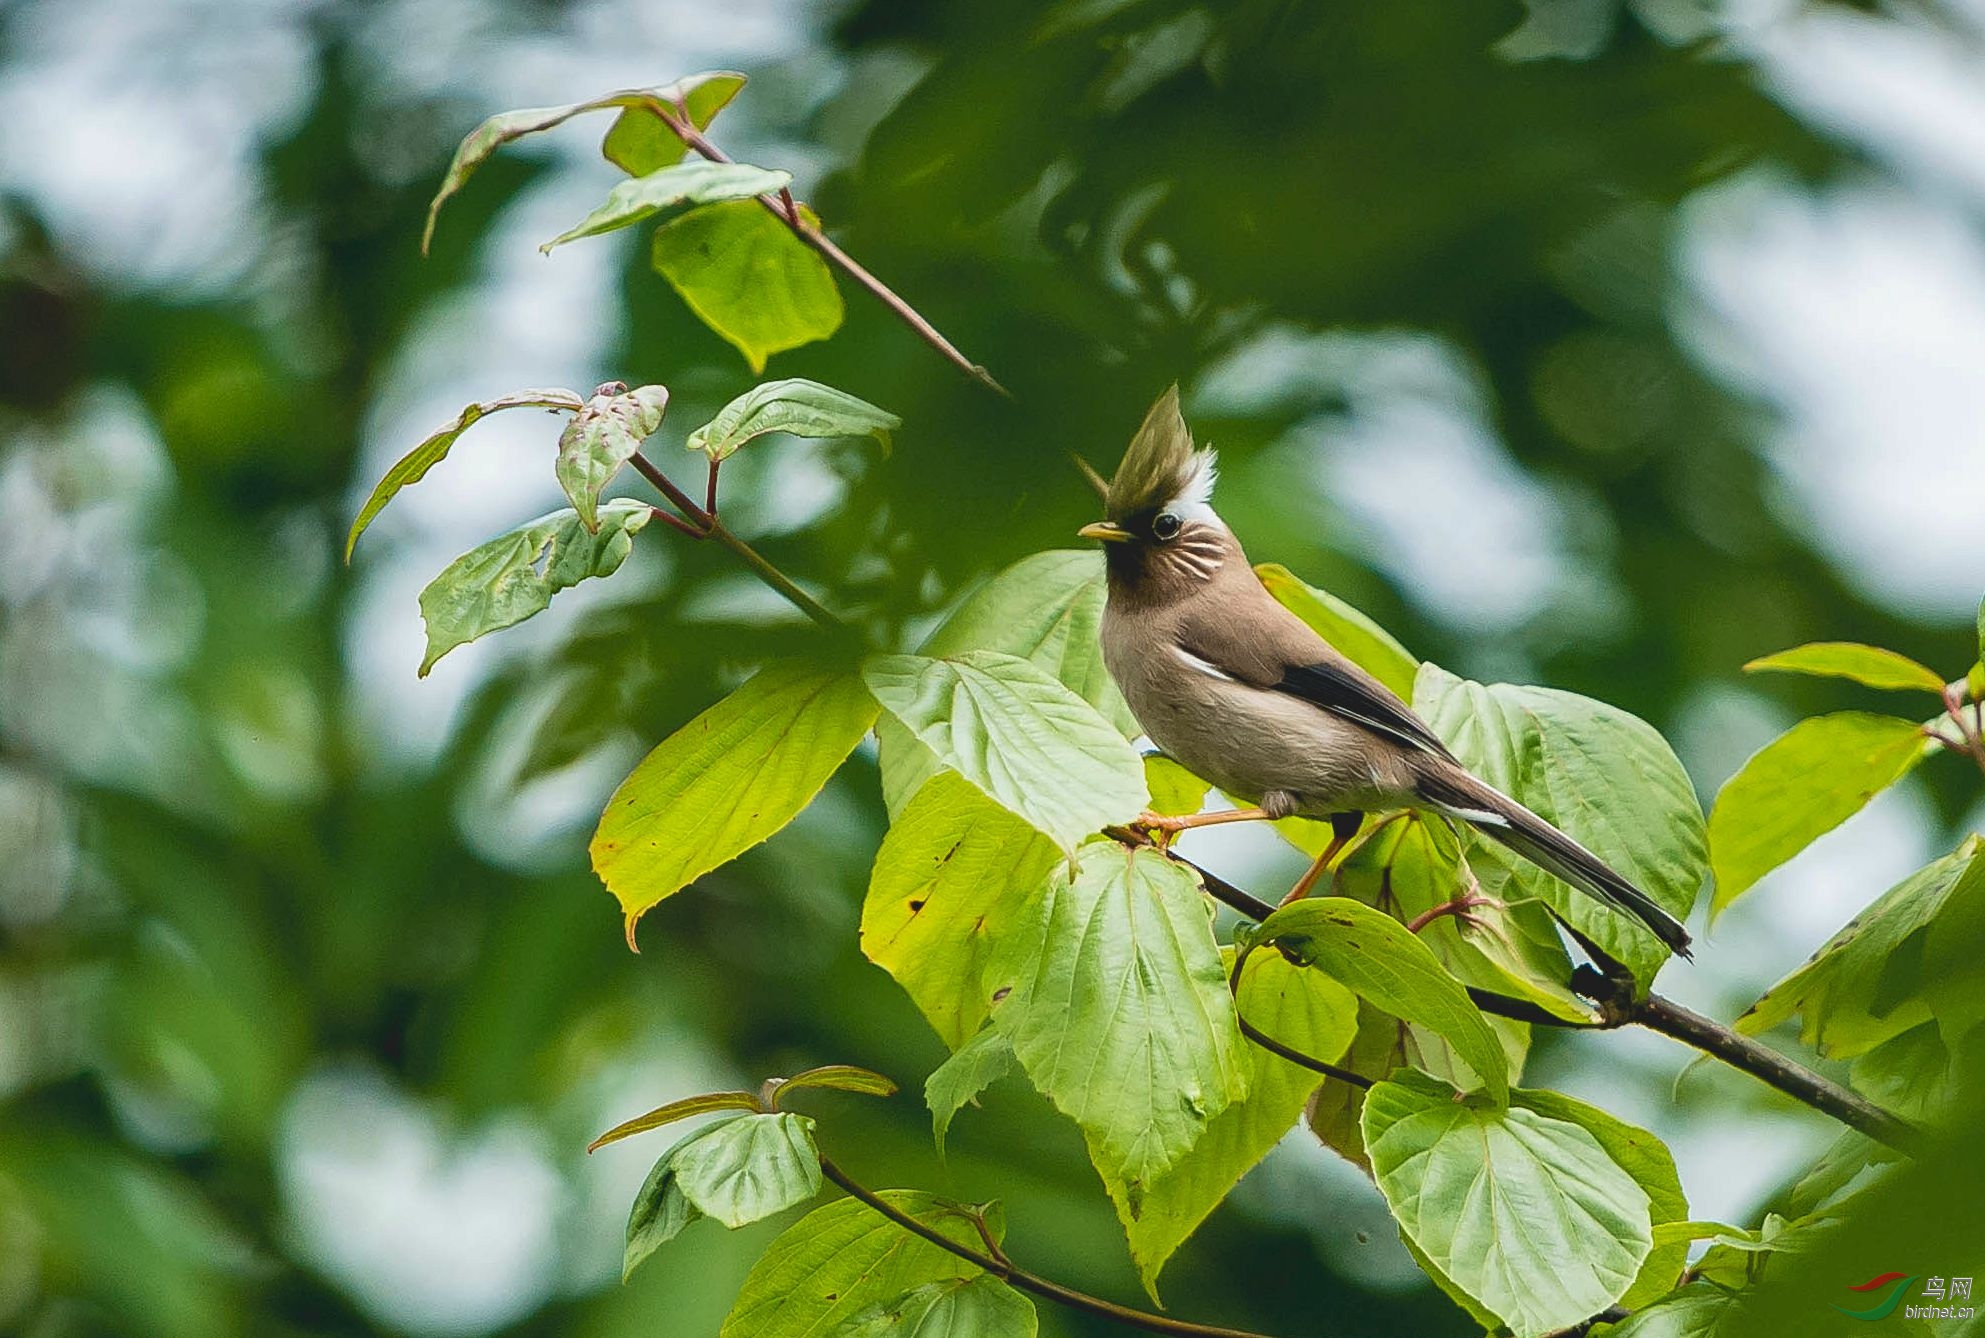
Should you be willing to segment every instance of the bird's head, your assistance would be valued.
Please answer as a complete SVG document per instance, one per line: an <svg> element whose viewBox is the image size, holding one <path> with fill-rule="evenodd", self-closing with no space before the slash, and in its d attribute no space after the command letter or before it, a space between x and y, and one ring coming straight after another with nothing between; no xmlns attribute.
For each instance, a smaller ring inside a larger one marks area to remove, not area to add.
<svg viewBox="0 0 1985 1338"><path fill-rule="evenodd" d="M1235 538L1210 506L1216 472L1216 459L1211 449L1195 449L1180 409L1176 384L1152 406L1111 481L1105 497L1105 519L1081 528L1080 536L1104 541L1112 590L1149 598L1179 597L1209 582L1231 561L1246 565Z"/></svg>

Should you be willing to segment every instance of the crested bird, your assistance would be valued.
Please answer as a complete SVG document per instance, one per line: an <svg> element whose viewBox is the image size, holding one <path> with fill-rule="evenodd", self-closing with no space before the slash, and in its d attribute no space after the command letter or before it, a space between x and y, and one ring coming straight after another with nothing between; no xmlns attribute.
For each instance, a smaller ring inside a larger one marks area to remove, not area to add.
<svg viewBox="0 0 1985 1338"><path fill-rule="evenodd" d="M1409 705L1278 602L1257 577L1236 537L1211 506L1216 457L1193 444L1174 385L1149 411L1105 494L1106 519L1081 528L1081 536L1104 542L1108 586L1100 639L1106 666L1145 733L1166 755L1250 808L1152 822L1171 831L1219 822L1303 815L1330 819L1334 840L1289 895L1301 897L1357 831L1366 812L1419 808L1466 824L1600 902L1639 920L1675 952L1689 956L1689 934L1673 915L1572 837L1472 774Z"/></svg>

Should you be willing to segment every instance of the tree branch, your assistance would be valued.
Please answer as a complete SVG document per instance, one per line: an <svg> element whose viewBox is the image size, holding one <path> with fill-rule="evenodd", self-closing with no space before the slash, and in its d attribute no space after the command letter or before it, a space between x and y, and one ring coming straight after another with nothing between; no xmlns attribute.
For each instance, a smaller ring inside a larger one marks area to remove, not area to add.
<svg viewBox="0 0 1985 1338"><path fill-rule="evenodd" d="M1605 1030L1631 1024L1642 1026L1691 1046L1770 1085L1806 1105L1896 1150L1911 1153L1921 1146L1921 1134L1912 1124L1813 1070L1724 1025L1657 994L1633 1000L1630 982L1617 981L1588 966L1578 967L1569 986L1601 1007L1598 1022L1579 1022L1557 1016L1535 1004L1470 986L1467 993L1483 1011L1534 1024L1574 1029ZM1179 860L1196 870L1210 896L1258 922L1273 913L1275 907L1188 860ZM1266 1047L1297 1063L1315 1066L1270 1044ZM1112 830L1111 835L1136 839L1135 832Z"/></svg>
<svg viewBox="0 0 1985 1338"><path fill-rule="evenodd" d="M1650 994L1642 1000L1626 1002L1627 1020L1682 1042L1747 1073L1816 1110L1888 1146L1912 1155L1922 1148L1921 1132L1913 1125L1854 1092L1721 1023L1659 995ZM1575 974L1573 985L1583 993L1590 982Z"/></svg>
<svg viewBox="0 0 1985 1338"><path fill-rule="evenodd" d="M1264 1338L1249 1331L1199 1324L1132 1309L1068 1287L1024 1270L1007 1260L959 1242L898 1209L850 1177L823 1153L819 1160L823 1175L851 1196L904 1229L1019 1289L1069 1308L1108 1319L1146 1332L1194 1338Z"/></svg>
<svg viewBox="0 0 1985 1338"><path fill-rule="evenodd" d="M822 627L836 629L846 626L841 619L806 592L781 570L721 522L714 514L700 506L643 453L638 451L629 459L633 467L661 492L683 517L684 523L675 526L695 538L714 540L734 553L765 583Z"/></svg>
<svg viewBox="0 0 1985 1338"><path fill-rule="evenodd" d="M1001 396L1011 398L1010 393L981 365L972 361L905 300L827 237L806 215L788 191L756 197L761 206L786 225L795 236L869 292L929 346L977 382ZM659 99L649 98L642 104L666 124L688 148L709 161L727 163L733 160L704 136L683 108L673 108Z"/></svg>

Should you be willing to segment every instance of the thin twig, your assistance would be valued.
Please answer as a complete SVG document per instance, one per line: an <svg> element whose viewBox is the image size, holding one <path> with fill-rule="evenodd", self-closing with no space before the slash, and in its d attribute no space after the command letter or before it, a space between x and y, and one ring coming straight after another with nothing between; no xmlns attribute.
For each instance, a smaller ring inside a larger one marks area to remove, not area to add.
<svg viewBox="0 0 1985 1338"><path fill-rule="evenodd" d="M713 540L731 551L749 566L760 579L822 627L836 629L846 626L840 618L811 596L774 564L697 503L642 453L637 451L629 462L666 497L688 524L676 526L696 538Z"/></svg>
<svg viewBox="0 0 1985 1338"><path fill-rule="evenodd" d="M707 532L694 526L689 522L660 507L650 507L651 517L668 525L692 539L701 540L708 537Z"/></svg>
<svg viewBox="0 0 1985 1338"><path fill-rule="evenodd" d="M1310 1055L1267 1035L1251 1024L1240 1011L1240 985L1242 974L1250 953L1243 951L1238 953L1229 978L1229 989L1234 999L1236 1020L1241 1034L1254 1043L1287 1061L1314 1072L1367 1090L1375 1085L1375 1080Z"/></svg>
<svg viewBox="0 0 1985 1338"><path fill-rule="evenodd" d="M824 1176L853 1197L906 1230L1015 1287L1061 1305L1148 1332L1194 1338L1264 1338L1249 1331L1198 1324L1125 1307L1046 1279L956 1240L900 1210L850 1177L823 1153L819 1161Z"/></svg>
<svg viewBox="0 0 1985 1338"><path fill-rule="evenodd" d="M868 291L925 342L978 383L1007 399L1012 396L983 366L972 361L905 300L821 232L786 189L775 195L758 195L757 201L804 243ZM688 116L658 99L648 98L641 104L662 120L687 147L709 161L727 163L734 160L705 137Z"/></svg>

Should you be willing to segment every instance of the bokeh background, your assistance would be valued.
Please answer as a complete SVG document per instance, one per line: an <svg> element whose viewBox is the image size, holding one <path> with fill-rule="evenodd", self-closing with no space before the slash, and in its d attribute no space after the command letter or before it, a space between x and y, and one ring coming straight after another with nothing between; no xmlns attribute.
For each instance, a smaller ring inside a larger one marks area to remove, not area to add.
<svg viewBox="0 0 1985 1338"><path fill-rule="evenodd" d="M540 255L615 180L585 122L501 155L445 214L433 259L418 257L420 215L456 140L484 115L729 66L754 78L715 136L744 160L791 168L837 237L1016 391L1010 405L969 384L856 291L837 339L776 358L770 372L838 383L903 415L895 451L761 441L726 471L731 524L888 635L910 636L967 583L1091 518L1071 449L1107 470L1150 397L1177 377L1197 430L1224 451L1223 507L1249 547L1374 612L1418 653L1473 676L1550 683L1617 701L1667 732L1708 798L1749 752L1802 713L1866 703L1847 684L1742 678L1744 659L1811 638L1867 638L1961 675L1985 578L1985 3L1666 0L806 3L802 0L15 0L0 12L0 1330L31 1335L710 1335L773 1226L694 1229L621 1286L623 1214L659 1142L580 1153L591 1133L668 1098L832 1060L871 1065L915 1089L943 1052L899 990L856 952L855 914L882 819L871 756L861 755L793 829L650 914L635 958L582 850L604 795L643 750L807 627L731 565L654 527L625 569L419 679L418 588L458 551L555 503L548 418L500 415L385 516L347 570L336 551L357 499L391 460L467 401L528 386L663 381L676 391L664 448L754 379L649 270L638 230ZM1419 1278L1362 1177L1299 1135L1285 1142L1170 1267L1173 1312L1291 1335L1464 1334L1471 1326ZM1016 1083L962 1116L940 1165L916 1100L820 1096L826 1146L864 1180L1008 1201L1014 1253L1082 1287L1136 1300L1122 1241L1072 1130ZM1977 825L1977 776L1937 761L1751 893L1662 988L1728 1019L1893 880ZM1651 1034L1541 1039L1530 1071L1669 1137L1699 1216L1749 1221L1831 1134L1815 1117ZM1256 832L1195 835L1215 868L1267 889L1296 863ZM1043 1307L1046 1334L1104 1331Z"/></svg>

